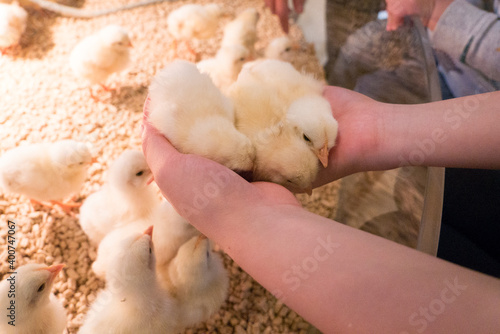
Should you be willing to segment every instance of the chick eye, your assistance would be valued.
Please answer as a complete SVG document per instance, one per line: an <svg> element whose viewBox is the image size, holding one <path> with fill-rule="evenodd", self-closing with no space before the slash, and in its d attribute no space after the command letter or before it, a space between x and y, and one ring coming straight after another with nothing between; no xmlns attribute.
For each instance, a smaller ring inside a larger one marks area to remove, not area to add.
<svg viewBox="0 0 500 334"><path fill-rule="evenodd" d="M291 51L291 47L287 47L284 51L286 52L290 52Z"/></svg>
<svg viewBox="0 0 500 334"><path fill-rule="evenodd" d="M150 246L149 250L149 254L152 254L152 248Z"/></svg>
<svg viewBox="0 0 500 334"><path fill-rule="evenodd" d="M245 60L244 56L243 58L242 56L239 60L242 62L246 61Z"/></svg>
<svg viewBox="0 0 500 334"><path fill-rule="evenodd" d="M43 285L40 285L37 291L38 292L42 292L45 288L45 283L41 284Z"/></svg>
<svg viewBox="0 0 500 334"><path fill-rule="evenodd" d="M144 171L140 171L135 174L135 175L139 177L143 175L144 173Z"/></svg>
<svg viewBox="0 0 500 334"><path fill-rule="evenodd" d="M304 133L303 138L304 140L308 142L312 142L311 141Z"/></svg>

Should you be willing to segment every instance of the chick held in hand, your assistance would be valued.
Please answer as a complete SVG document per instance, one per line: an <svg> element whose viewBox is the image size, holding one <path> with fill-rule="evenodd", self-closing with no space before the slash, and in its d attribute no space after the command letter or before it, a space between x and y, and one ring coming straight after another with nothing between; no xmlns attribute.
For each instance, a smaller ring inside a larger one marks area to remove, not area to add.
<svg viewBox="0 0 500 334"><path fill-rule="evenodd" d="M94 244L98 244L107 233L116 228L118 228L140 219L145 219L152 214L156 208L160 203L155 190L148 182L152 176L152 174L141 151L135 150L126 150L114 161L108 171L108 177L107 181L101 189L87 197L80 209L80 225L89 238Z"/></svg>
<svg viewBox="0 0 500 334"><path fill-rule="evenodd" d="M21 38L26 29L27 25L28 14L25 9L20 6L16 1L11 4L0 3L0 54L5 54L7 50L19 44Z"/></svg>
<svg viewBox="0 0 500 334"><path fill-rule="evenodd" d="M333 116L330 104L322 95L325 84L309 75L301 74L289 63L278 60L266 59L245 64L236 84L251 89L258 86L264 96L259 98L270 99L270 107L278 118L288 120L288 126L294 127L299 135L318 158L325 168L328 164L328 152L334 146L338 131L338 123ZM236 109L240 118L247 119L255 112L255 108L242 106L245 110L241 112L241 104ZM246 93L240 89L239 95ZM268 96L265 96L266 91Z"/></svg>
<svg viewBox="0 0 500 334"><path fill-rule="evenodd" d="M260 16L256 8L248 8L237 15L235 19L226 24L223 30L223 37L221 42L221 46L234 45L242 45L249 51L251 56L255 58L255 44L258 39L257 30L257 26Z"/></svg>
<svg viewBox="0 0 500 334"><path fill-rule="evenodd" d="M232 102L217 88L207 74L200 73L195 64L181 60L175 60L158 73L151 83L149 90L149 113L148 120L182 153L196 154L215 161L233 170L240 171L252 171L255 154L255 150L249 138L236 129L234 123L234 111Z"/></svg>
<svg viewBox="0 0 500 334"><path fill-rule="evenodd" d="M74 74L78 77L87 80L91 85L98 84L105 90L111 90L105 84L110 75L124 70L130 62L130 49L132 45L128 32L123 27L116 25L108 25L95 33L85 38L76 45L70 55L70 66ZM92 86L89 86L91 96L95 99L97 99L92 90Z"/></svg>
<svg viewBox="0 0 500 334"><path fill-rule="evenodd" d="M62 334L66 326L66 313L60 301L51 292L52 287L55 279L64 266L63 264L54 265L49 267L43 264L26 264L17 268L14 274L8 274L0 284L0 307L2 308L4 316L0 324L0 333L5 334Z"/></svg>
<svg viewBox="0 0 500 334"><path fill-rule="evenodd" d="M214 83L223 93L226 92L230 85L236 81L237 77L245 62L250 61L250 55L248 50L242 45L227 45L221 47L214 58L205 59L196 64L200 72L208 74Z"/></svg>
<svg viewBox="0 0 500 334"><path fill-rule="evenodd" d="M228 275L220 255L213 251L210 240L203 236L194 236L180 247L175 257L172 261L169 267L170 286L169 290L172 295L175 296L179 305L179 318L184 327L191 326L207 320L221 307L227 297L229 285Z"/></svg>
<svg viewBox="0 0 500 334"><path fill-rule="evenodd" d="M191 54L196 55L196 53L188 42L193 39L208 39L214 37L218 28L219 19L223 14L222 6L215 4L200 5L198 4L187 4L182 6L181 6L170 13L167 18L167 27L168 33L175 39L172 47L177 55L178 42L180 41L184 42L188 50Z"/></svg>
<svg viewBox="0 0 500 334"><path fill-rule="evenodd" d="M109 333L135 334L142 333L154 334L159 333L165 334L176 333L182 329L178 322L178 308L174 299L161 289L157 283L155 267L155 254L151 236L153 227L149 227L144 233L139 232L125 236L108 255L110 259L106 271L106 288L100 292L87 313L83 325L78 332L82 334Z"/></svg>
<svg viewBox="0 0 500 334"><path fill-rule="evenodd" d="M66 211L70 211L74 207L78 207L79 203L61 202L66 198L75 193L80 189L87 176L87 169L93 161L90 151L86 144L70 140L62 140L52 143L39 143L19 146L4 153L0 158L0 189L6 192L15 193L27 196L34 202L50 206L57 204Z"/></svg>

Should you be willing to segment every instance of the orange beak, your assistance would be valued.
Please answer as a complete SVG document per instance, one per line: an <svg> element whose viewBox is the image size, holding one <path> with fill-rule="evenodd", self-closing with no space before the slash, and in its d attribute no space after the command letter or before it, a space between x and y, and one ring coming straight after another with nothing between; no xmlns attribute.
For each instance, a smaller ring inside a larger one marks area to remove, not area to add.
<svg viewBox="0 0 500 334"><path fill-rule="evenodd" d="M52 281L65 266L65 264L58 264L56 265L51 266L44 268L39 269L42 270L46 270L50 272L51 273L50 276L49 281Z"/></svg>
<svg viewBox="0 0 500 334"><path fill-rule="evenodd" d="M149 185L154 181L154 177L153 174L147 182L147 185Z"/></svg>
<svg viewBox="0 0 500 334"><path fill-rule="evenodd" d="M203 240L207 239L208 238L204 235L202 234L201 233L196 241L194 248L196 249Z"/></svg>
<svg viewBox="0 0 500 334"><path fill-rule="evenodd" d="M149 226L143 233L143 235L150 235L148 236L152 237L153 229L153 225Z"/></svg>
<svg viewBox="0 0 500 334"><path fill-rule="evenodd" d="M293 42L291 46L291 49L297 51L299 51L301 48L300 44L296 42Z"/></svg>
<svg viewBox="0 0 500 334"><path fill-rule="evenodd" d="M329 153L328 148L328 143L325 139L325 141L324 145L316 154L322 165L326 168L328 165L328 157Z"/></svg>
<svg viewBox="0 0 500 334"><path fill-rule="evenodd" d="M90 163L91 164L96 163L98 161L96 157L92 157Z"/></svg>
<svg viewBox="0 0 500 334"><path fill-rule="evenodd" d="M133 47L133 45L131 41L130 40L127 46L128 47L134 48Z"/></svg>

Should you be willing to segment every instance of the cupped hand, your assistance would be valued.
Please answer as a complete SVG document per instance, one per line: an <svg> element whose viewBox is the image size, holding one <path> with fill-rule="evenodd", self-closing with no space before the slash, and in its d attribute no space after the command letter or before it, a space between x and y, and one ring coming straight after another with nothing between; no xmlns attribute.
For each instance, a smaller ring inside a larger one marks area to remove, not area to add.
<svg viewBox="0 0 500 334"><path fill-rule="evenodd" d="M147 121L147 103L146 101L142 138L143 151L156 183L165 197L176 209L183 216L202 232L211 238L213 234L209 230L224 229L224 222L240 215L253 214L258 211L259 207L273 207L300 206L294 195L284 187L273 183L263 182L256 182L250 183L234 172L222 165L206 158L191 154L184 154L177 151L165 137Z"/></svg>
<svg viewBox="0 0 500 334"><path fill-rule="evenodd" d="M376 156L379 142L380 142L380 132L383 125L379 108L382 104L364 95L344 88L332 86L327 86L324 91L323 96L330 102L333 115L338 122L338 126L339 130L335 145L330 151L329 156L328 168L321 168L314 184L315 187L320 186L343 177L357 172L378 169Z"/></svg>

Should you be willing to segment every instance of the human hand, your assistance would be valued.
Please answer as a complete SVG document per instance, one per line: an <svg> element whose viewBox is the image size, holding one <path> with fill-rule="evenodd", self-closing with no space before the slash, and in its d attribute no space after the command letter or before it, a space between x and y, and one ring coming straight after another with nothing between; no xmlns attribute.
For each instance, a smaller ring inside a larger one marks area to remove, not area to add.
<svg viewBox="0 0 500 334"><path fill-rule="evenodd" d="M272 13L277 15L279 18L281 26L284 32L288 34L289 28L289 13L290 9L288 6L288 0L265 0L265 5L270 9ZM293 0L294 11L299 14L302 13L305 1L306 0Z"/></svg>
<svg viewBox="0 0 500 334"><path fill-rule="evenodd" d="M339 126L338 136L334 147L330 150L328 168L321 168L314 183L314 187L320 186L345 176L358 172L379 169L383 167L379 165L379 160L377 156L377 149L379 141L379 132L382 125L379 110L383 104L369 98L364 95L344 88L332 86L327 86L324 91L323 95L331 104L333 115L338 122Z"/></svg>
<svg viewBox="0 0 500 334"><path fill-rule="evenodd" d="M143 122L142 144L144 153L155 180L165 198L175 207L179 214L186 218L198 229L221 245L234 244L242 235L234 230L238 228L238 216L256 215L260 208L287 207L301 207L293 194L282 186L267 182L259 182L249 183L237 174L224 166L200 156L178 152L162 134L147 121L147 100L144 107L145 116Z"/></svg>
<svg viewBox="0 0 500 334"><path fill-rule="evenodd" d="M407 16L417 15L422 21L423 25L434 31L434 29L439 19L444 11L453 0L386 0L386 6L388 14L387 27L387 31L393 31L403 25L404 19Z"/></svg>

